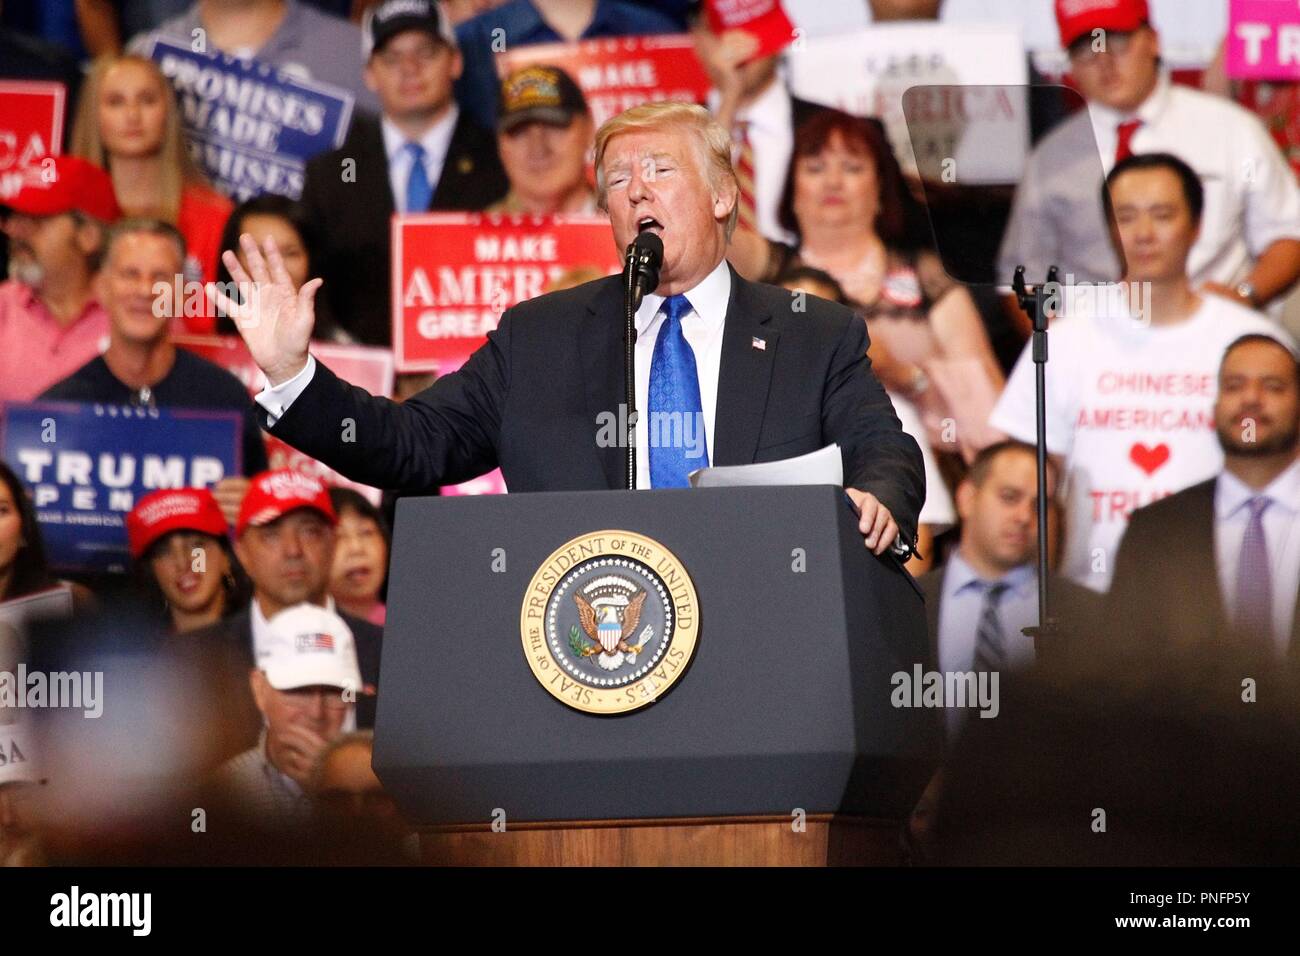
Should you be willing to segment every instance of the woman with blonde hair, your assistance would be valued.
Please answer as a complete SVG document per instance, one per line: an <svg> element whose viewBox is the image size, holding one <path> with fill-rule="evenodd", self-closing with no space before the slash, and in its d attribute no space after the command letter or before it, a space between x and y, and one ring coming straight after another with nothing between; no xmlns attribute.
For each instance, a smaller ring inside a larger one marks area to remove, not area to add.
<svg viewBox="0 0 1300 956"><path fill-rule="evenodd" d="M101 56L93 65L82 88L72 137L71 152L110 171L118 203L127 217L160 218L175 225L185 238L188 252L186 270L188 279L212 281L216 274L222 231L233 204L209 186L186 148L177 102L168 80L153 61L134 54ZM211 319L185 319L191 331L210 331Z"/></svg>

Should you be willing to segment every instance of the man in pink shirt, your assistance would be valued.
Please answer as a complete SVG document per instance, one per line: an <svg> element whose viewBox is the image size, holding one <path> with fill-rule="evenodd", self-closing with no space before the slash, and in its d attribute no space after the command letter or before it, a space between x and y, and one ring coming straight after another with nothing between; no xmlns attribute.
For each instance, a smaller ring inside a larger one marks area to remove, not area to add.
<svg viewBox="0 0 1300 956"><path fill-rule="evenodd" d="M103 243L104 227L120 217L110 177L103 170L77 157L52 158L32 167L18 192L4 203L8 210L3 229L9 239L9 279L0 284L0 401L29 401L100 353L108 333L108 317L95 298L93 284Z"/></svg>

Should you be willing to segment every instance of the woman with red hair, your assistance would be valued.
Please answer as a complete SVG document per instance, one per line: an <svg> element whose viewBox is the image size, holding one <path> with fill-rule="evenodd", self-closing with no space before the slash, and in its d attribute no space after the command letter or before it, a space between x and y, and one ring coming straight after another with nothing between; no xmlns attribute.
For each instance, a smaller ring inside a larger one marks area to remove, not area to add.
<svg viewBox="0 0 1300 956"><path fill-rule="evenodd" d="M968 290L947 276L937 256L917 238L924 224L879 123L828 108L818 112L797 130L786 184L778 212L780 224L798 238L795 246L772 242L741 228L733 239L731 261L745 277L768 282L795 265L822 269L839 283L853 308L868 322L873 366L893 397L915 402L931 443L938 451L958 453L969 459L986 441L984 421L1004 382L979 313Z"/></svg>

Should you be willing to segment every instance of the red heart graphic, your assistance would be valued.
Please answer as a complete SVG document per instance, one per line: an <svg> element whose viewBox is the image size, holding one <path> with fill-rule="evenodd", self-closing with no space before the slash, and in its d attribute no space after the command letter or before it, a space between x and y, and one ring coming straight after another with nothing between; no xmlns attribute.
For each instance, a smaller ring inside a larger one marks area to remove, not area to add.
<svg viewBox="0 0 1300 956"><path fill-rule="evenodd" d="M1151 448L1142 443L1135 443L1131 448L1129 454L1130 460L1134 463L1148 475L1151 475L1168 461L1171 453L1168 445L1163 443Z"/></svg>

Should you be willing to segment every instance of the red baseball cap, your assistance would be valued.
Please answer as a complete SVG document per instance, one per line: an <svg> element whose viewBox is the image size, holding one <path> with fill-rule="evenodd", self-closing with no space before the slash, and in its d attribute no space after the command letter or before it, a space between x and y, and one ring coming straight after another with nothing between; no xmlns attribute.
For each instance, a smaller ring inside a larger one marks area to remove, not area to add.
<svg viewBox="0 0 1300 956"><path fill-rule="evenodd" d="M110 175L94 164L75 156L48 157L25 170L21 187L11 198L4 200L3 204L15 212L30 216L51 216L77 211L107 224L116 221L121 215ZM48 172L47 162L52 163L52 176Z"/></svg>
<svg viewBox="0 0 1300 956"><path fill-rule="evenodd" d="M324 516L333 526L337 518L326 486L316 478L290 469L281 469L262 473L253 478L242 502L236 525L236 537L242 536L247 527L267 525L291 511L303 508L314 509Z"/></svg>
<svg viewBox="0 0 1300 956"><path fill-rule="evenodd" d="M219 538L227 534L228 526L216 500L209 490L198 488L163 489L152 492L140 500L126 518L126 524L130 554L133 559L138 559L161 537L175 530L197 531Z"/></svg>
<svg viewBox="0 0 1300 956"><path fill-rule="evenodd" d="M1055 0L1055 11L1063 47L1068 48L1079 38L1099 29L1108 31L1131 32L1150 21L1147 0Z"/></svg>

